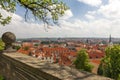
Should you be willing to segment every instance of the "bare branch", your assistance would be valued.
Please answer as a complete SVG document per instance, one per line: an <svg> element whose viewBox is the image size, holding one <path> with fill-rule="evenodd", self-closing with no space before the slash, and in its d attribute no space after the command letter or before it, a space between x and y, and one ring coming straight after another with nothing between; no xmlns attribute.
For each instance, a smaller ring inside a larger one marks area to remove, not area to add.
<svg viewBox="0 0 120 80"><path fill-rule="evenodd" d="M28 9L26 7L25 17L25 21L27 21L27 19Z"/></svg>

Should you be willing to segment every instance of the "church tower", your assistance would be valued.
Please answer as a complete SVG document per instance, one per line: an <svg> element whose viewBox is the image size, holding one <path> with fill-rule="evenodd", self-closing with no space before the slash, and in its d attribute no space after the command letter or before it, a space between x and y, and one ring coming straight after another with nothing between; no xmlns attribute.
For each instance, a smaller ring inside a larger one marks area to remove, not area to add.
<svg viewBox="0 0 120 80"><path fill-rule="evenodd" d="M109 38L109 42L108 45L111 46L113 45L111 34L110 34Z"/></svg>
<svg viewBox="0 0 120 80"><path fill-rule="evenodd" d="M109 39L109 43L113 42L112 41L111 35L110 33Z"/></svg>

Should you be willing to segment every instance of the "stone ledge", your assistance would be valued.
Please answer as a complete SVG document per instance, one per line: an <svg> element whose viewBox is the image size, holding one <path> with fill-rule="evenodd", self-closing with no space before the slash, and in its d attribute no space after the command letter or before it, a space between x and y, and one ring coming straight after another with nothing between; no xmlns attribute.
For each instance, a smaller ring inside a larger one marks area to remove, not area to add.
<svg viewBox="0 0 120 80"><path fill-rule="evenodd" d="M53 64L42 62L38 59L24 54L18 53L3 53L2 55L4 58L9 60L9 63L10 61L12 65L16 66L16 70L19 69L19 71L26 73L25 72L21 70L25 70L27 75L26 76L28 76L27 72L28 73L30 73L28 74L33 76L33 78L39 78L39 76L41 76L40 78L43 80L47 80L45 79L50 80L112 80L112 79L96 75L91 73L85 72L81 72L75 69L65 66L60 66L57 64ZM34 80L38 80L40 79L36 79ZM23 76L26 77L23 75L21 76Z"/></svg>

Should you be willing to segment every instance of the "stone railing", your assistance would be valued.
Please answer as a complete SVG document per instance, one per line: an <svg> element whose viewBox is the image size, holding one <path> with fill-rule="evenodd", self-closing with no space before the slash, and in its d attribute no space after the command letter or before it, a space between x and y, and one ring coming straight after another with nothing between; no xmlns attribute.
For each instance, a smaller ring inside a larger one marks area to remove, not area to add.
<svg viewBox="0 0 120 80"><path fill-rule="evenodd" d="M59 66L58 64L51 64L43 62L42 62L38 59L30 56L24 55L26 54L16 53L4 53L0 54L0 75L4 76L5 78L5 80L110 80L112 79L96 75L91 73L83 72L79 72L78 70L71 68L63 66Z"/></svg>

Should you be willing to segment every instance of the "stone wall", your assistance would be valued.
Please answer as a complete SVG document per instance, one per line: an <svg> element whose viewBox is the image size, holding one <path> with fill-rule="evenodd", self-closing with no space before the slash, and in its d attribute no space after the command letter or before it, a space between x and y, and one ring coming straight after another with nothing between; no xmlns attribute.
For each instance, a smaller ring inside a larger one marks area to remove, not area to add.
<svg viewBox="0 0 120 80"><path fill-rule="evenodd" d="M29 56L19 53L4 53L0 54L0 75L4 76L6 80L82 80L80 79L85 80L98 80L96 79L103 80L111 80L111 79L104 77L99 76L91 73L84 72L80 72L75 69L73 69L68 67L62 66L57 65L59 64L51 64L43 62L42 63L39 59Z"/></svg>

